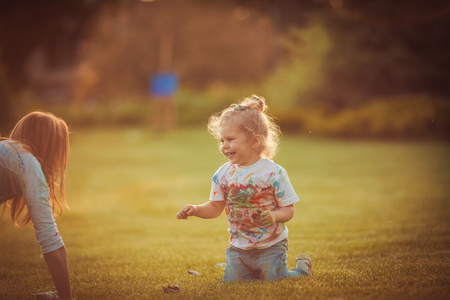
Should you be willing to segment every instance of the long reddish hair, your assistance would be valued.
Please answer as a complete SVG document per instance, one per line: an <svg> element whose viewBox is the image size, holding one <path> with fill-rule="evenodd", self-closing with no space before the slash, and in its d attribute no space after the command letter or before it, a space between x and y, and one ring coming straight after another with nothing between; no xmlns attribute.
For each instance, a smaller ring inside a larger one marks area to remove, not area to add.
<svg viewBox="0 0 450 300"><path fill-rule="evenodd" d="M46 112L37 111L28 114L21 119L12 130L8 139L21 143L24 149L30 152L39 162L46 179L49 190L50 201L53 214L56 217L60 215L62 211L62 206L68 207L65 197L65 173L70 149L69 140L69 132L68 127L64 120L50 113ZM20 220L20 216L26 206L23 196L17 196L7 202L10 209L10 213L13 223L17 226L22 226L31 222L31 217L27 211L25 216ZM59 200L56 194L58 183L59 178ZM55 207L58 207L59 213L55 213Z"/></svg>

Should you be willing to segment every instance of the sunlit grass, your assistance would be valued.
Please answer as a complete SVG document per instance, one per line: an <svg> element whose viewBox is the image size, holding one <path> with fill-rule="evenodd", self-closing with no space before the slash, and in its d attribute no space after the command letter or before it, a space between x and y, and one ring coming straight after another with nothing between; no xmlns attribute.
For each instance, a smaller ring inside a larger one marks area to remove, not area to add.
<svg viewBox="0 0 450 300"><path fill-rule="evenodd" d="M208 200L212 174L226 160L218 153L216 143L205 129L186 129L169 133L154 133L141 129L116 129L78 130L73 133L67 192L70 209L57 222L68 250L74 296L79 299L164 299L168 297L176 299L445 299L450 296L450 163L448 158L450 145L439 143L324 140L310 137L285 136L276 161L286 168L301 201L296 206L296 215L289 223L289 266L293 267L296 255L305 252L312 257L315 276L280 281L221 284L222 269L215 264L224 262L228 236L225 216L210 220L192 219L180 221L175 219L175 212L185 203L199 204ZM0 299L23 299L35 293L54 289L30 227L15 229L10 223L0 223ZM164 294L161 286L180 285L181 294ZM187 270L197 270L202 276L189 275Z"/></svg>

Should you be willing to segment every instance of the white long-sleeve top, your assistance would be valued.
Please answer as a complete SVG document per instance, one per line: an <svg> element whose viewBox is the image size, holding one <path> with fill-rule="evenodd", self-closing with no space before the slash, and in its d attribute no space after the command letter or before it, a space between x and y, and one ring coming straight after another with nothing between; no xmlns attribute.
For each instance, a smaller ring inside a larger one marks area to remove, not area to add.
<svg viewBox="0 0 450 300"><path fill-rule="evenodd" d="M26 206L31 217L36 237L42 253L45 254L61 248L64 244L56 225L49 198L49 191L45 177L40 164L36 158L17 143L12 141L0 141L0 204L13 197L19 195L23 195Z"/></svg>

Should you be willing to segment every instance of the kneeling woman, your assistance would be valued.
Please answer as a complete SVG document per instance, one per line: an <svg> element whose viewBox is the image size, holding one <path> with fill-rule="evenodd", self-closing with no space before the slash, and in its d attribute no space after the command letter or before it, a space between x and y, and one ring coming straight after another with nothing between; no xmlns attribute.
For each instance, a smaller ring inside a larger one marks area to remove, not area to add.
<svg viewBox="0 0 450 300"><path fill-rule="evenodd" d="M0 204L5 203L9 206L11 218L15 225L20 226L32 223L38 241L60 299L68 299L72 298L66 249L57 228L55 221L55 206L61 211L63 205L67 206L64 197L65 172L69 153L69 131L65 122L52 114L43 112L32 112L21 119L13 129L9 138L0 138ZM56 196L56 186L59 177L60 199Z"/></svg>

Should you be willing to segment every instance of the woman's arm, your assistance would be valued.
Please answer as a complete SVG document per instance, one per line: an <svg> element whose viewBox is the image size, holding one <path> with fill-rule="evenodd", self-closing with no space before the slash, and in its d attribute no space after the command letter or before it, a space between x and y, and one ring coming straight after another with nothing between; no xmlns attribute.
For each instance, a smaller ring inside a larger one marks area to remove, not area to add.
<svg viewBox="0 0 450 300"><path fill-rule="evenodd" d="M47 264L50 273L58 293L59 298L64 299L72 299L71 287L70 283L69 274L68 261L65 246L64 246L56 250L43 255Z"/></svg>
<svg viewBox="0 0 450 300"><path fill-rule="evenodd" d="M295 210L294 203L290 205L286 206L279 209L275 211L265 211L261 213L261 220L264 226L269 226L275 223L284 223L289 221L294 215Z"/></svg>
<svg viewBox="0 0 450 300"><path fill-rule="evenodd" d="M190 216L194 216L207 219L219 217L225 207L225 201L209 201L201 205L184 205L176 215L177 219L186 219Z"/></svg>
<svg viewBox="0 0 450 300"><path fill-rule="evenodd" d="M58 292L59 298L64 299L72 299L69 275L68 260L65 246L59 233L53 216L51 204L49 198L49 191L45 177L39 164L35 158L30 155L23 155L22 158L26 167L22 174L24 199L33 223L34 231L53 281Z"/></svg>

